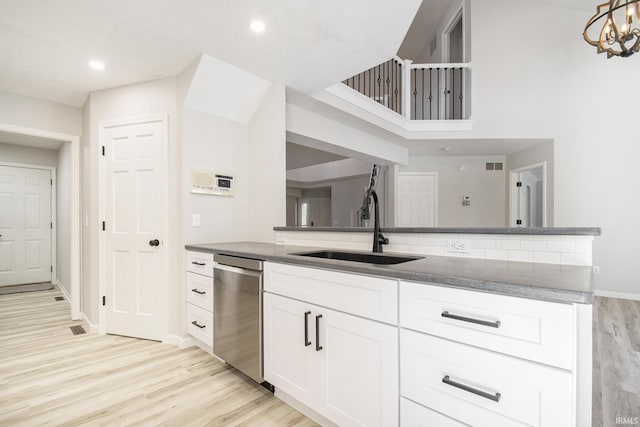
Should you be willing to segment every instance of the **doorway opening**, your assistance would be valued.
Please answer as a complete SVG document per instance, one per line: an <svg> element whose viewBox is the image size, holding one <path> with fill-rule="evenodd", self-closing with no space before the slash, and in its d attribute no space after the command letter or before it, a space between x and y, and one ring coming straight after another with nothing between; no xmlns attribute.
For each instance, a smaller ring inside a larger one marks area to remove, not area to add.
<svg viewBox="0 0 640 427"><path fill-rule="evenodd" d="M544 227L547 225L546 210L546 162L527 166L510 171L510 189L509 193L510 201L510 227Z"/></svg>

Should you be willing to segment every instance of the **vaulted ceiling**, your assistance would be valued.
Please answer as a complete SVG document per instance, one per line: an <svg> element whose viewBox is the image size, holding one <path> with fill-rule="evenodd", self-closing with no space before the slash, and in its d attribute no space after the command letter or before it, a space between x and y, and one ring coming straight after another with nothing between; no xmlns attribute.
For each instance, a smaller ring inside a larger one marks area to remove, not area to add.
<svg viewBox="0 0 640 427"><path fill-rule="evenodd" d="M0 0L0 90L32 96L81 107L88 92L177 74L202 52L269 80L281 82L305 93L315 92L392 57L397 51L421 2L417 0L294 0L182 0L46 0ZM265 22L267 30L260 34L251 32L248 22L258 18ZM92 58L104 61L105 70L97 72L86 66Z"/></svg>

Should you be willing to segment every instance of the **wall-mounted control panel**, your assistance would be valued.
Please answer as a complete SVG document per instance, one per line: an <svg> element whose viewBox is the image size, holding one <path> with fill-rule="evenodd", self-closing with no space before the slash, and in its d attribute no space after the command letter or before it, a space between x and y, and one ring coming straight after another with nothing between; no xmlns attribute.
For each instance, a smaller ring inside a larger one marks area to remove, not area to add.
<svg viewBox="0 0 640 427"><path fill-rule="evenodd" d="M209 170L195 169L191 169L191 174L190 189L192 194L214 195L229 196L233 196L235 193L234 176L227 174L219 173Z"/></svg>

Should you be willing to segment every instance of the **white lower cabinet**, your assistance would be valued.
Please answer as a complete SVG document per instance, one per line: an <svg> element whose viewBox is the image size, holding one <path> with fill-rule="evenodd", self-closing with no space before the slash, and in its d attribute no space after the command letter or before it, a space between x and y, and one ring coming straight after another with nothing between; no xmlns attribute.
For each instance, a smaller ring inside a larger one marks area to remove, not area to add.
<svg viewBox="0 0 640 427"><path fill-rule="evenodd" d="M466 427L467 425L413 402L405 398L401 398L400 406L401 410L401 427Z"/></svg>
<svg viewBox="0 0 640 427"><path fill-rule="evenodd" d="M264 359L265 379L282 391L339 426L393 426L398 424L398 328L274 294L264 293Z"/></svg>
<svg viewBox="0 0 640 427"><path fill-rule="evenodd" d="M401 370L402 395L438 412L449 415L465 424L490 427L511 426L527 426L546 427L575 425L573 417L572 378L571 372L547 366L506 355L424 334L402 329L400 334Z"/></svg>

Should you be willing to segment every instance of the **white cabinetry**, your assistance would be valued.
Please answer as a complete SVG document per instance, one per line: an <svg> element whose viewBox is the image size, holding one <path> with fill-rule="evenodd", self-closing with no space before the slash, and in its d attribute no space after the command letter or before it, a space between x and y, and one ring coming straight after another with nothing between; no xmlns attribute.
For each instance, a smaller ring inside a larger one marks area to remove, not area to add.
<svg viewBox="0 0 640 427"><path fill-rule="evenodd" d="M398 424L398 349L397 306L397 281L270 263L265 263L264 327L264 361L265 379L292 398L305 405L330 421L341 426L392 426ZM347 313L366 314L395 324L390 325Z"/></svg>
<svg viewBox="0 0 640 427"><path fill-rule="evenodd" d="M209 348L213 346L213 254L190 251L186 252L186 262L187 275L186 286L186 318L187 332Z"/></svg>
<svg viewBox="0 0 640 427"><path fill-rule="evenodd" d="M589 425L580 422L576 403L578 399L577 382L584 379L578 374L577 305L539 301L417 283L400 282L400 359L402 405L401 422L403 426L421 426L420 417L445 415L443 425L457 425L455 419L463 425L484 426L535 426L539 427ZM579 386L590 390L590 382L586 381Z"/></svg>

